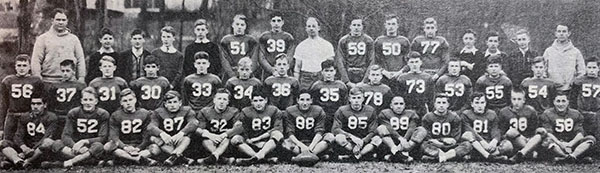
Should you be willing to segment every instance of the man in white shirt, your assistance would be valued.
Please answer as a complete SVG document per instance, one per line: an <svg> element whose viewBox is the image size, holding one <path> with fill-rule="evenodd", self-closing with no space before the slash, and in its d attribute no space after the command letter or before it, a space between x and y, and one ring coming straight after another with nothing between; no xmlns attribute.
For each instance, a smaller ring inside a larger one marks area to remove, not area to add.
<svg viewBox="0 0 600 173"><path fill-rule="evenodd" d="M311 17L306 20L306 31L309 37L299 43L295 50L294 57L296 61L294 72L294 77L298 79L300 83L300 89L309 89L312 84L319 79L321 68L320 64L327 59L332 59L335 55L333 45L328 41L319 36L320 27L318 22L316 18Z"/></svg>

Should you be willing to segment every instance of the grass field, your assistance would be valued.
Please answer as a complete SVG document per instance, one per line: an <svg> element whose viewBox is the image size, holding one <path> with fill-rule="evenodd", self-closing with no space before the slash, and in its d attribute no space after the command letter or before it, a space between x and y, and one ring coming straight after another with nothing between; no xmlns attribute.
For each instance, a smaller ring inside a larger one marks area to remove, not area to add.
<svg viewBox="0 0 600 173"><path fill-rule="evenodd" d="M398 163L376 162L346 163L341 163L327 162L319 163L313 167L301 167L289 164L277 164L275 165L263 164L244 167L224 165L198 166L178 166L170 167L162 166L152 167L126 165L110 167L103 167L79 166L68 169L54 169L44 170L40 169L15 171L14 172L112 172L142 172L146 173L155 172L275 172L288 173L311 172L325 172L329 173L338 172L484 172L488 173L507 172L525 172L529 173L536 172L600 172L600 162L597 161L592 164L555 164L551 162L526 162L513 165L493 163L477 162L458 162L436 163L425 163L417 162L409 165ZM12 172L10 171L2 170L1 172Z"/></svg>

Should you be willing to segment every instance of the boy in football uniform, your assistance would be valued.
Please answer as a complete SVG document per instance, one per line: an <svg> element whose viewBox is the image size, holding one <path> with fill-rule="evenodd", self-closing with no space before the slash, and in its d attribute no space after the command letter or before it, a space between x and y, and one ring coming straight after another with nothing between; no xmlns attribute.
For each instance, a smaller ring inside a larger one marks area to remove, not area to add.
<svg viewBox="0 0 600 173"><path fill-rule="evenodd" d="M134 162L139 164L154 165L158 162L150 158L150 157L159 153L159 147L155 144L151 144L148 138L147 132L147 128L151 121L150 117L153 113L143 108L138 108L136 105L137 101L135 93L130 89L126 89L120 92L120 99L121 109L118 110L111 115L109 123L109 141L104 145L104 149L107 154L113 155L120 159ZM105 164L111 165L113 161L111 160L104 162ZM146 75L149 75L147 70ZM103 163L99 163L101 166Z"/></svg>
<svg viewBox="0 0 600 173"><path fill-rule="evenodd" d="M15 136L12 141L8 140L4 140L0 141L0 146L3 156L11 162L17 169L22 167L27 168L31 167L34 163L38 163L40 157L44 152L50 150L53 142L52 138L54 138L55 132L59 126L56 124L57 117L54 113L46 111L46 107L47 105L44 99L40 95L31 97L31 111L26 115L19 117L17 124L17 130Z"/></svg>
<svg viewBox="0 0 600 173"><path fill-rule="evenodd" d="M558 84L553 81L548 79L545 74L547 69L546 64L543 57L540 56L533 59L531 63L531 69L533 72L533 76L525 79L523 81L521 84L522 88L528 92L525 96L526 100L526 104L532 106L536 111L541 112L547 109L552 108L552 99L557 90Z"/></svg>
<svg viewBox="0 0 600 173"><path fill-rule="evenodd" d="M461 118L463 122L463 128L464 132L461 138L470 142L475 152L475 158L482 158L486 160L505 161L509 158L504 155L508 152L512 151L512 144L508 141L501 141L501 133L498 127L498 116L494 111L486 108L486 101L485 94L479 92L475 92L470 96L471 108L464 110L461 114Z"/></svg>
<svg viewBox="0 0 600 173"><path fill-rule="evenodd" d="M589 157L580 157L594 145L596 141L595 137L585 134L583 127L584 118L579 111L569 108L568 94L564 92L558 92L554 99L554 108L548 109L541 114L540 118L542 123L542 127L546 130L547 135L542 144L542 146L548 149L555 156L554 161L559 162L590 162L593 160Z"/></svg>
<svg viewBox="0 0 600 173"><path fill-rule="evenodd" d="M376 38L373 44L374 46L374 58L371 64L376 64L380 66L384 69L382 72L383 76L382 83L389 85L391 88L392 79L399 75L406 64L406 57L409 52L410 48L410 41L406 37L399 35L398 31L399 25L399 17L393 14L385 16L385 24L386 34Z"/></svg>
<svg viewBox="0 0 600 173"><path fill-rule="evenodd" d="M543 128L540 128L540 122L537 111L531 106L526 104L525 99L526 95L524 91L520 89L514 88L511 92L511 105L501 109L498 113L500 133L503 133L504 140L509 140L512 144L514 149L518 150L513 157L509 158L511 162L515 163L523 161L528 154L536 152L535 149L541 143L544 133Z"/></svg>
<svg viewBox="0 0 600 173"><path fill-rule="evenodd" d="M472 84L470 79L466 76L461 74L461 61L458 59L450 59L448 63L448 72L438 79L435 86L437 93L446 93L449 98L450 105L449 110L454 111L458 111L464 108L468 102L468 99L472 92Z"/></svg>
<svg viewBox="0 0 600 173"><path fill-rule="evenodd" d="M277 162L279 158L273 157L269 157L283 138L282 113L276 106L268 105L268 94L260 89L252 90L251 99L252 97L252 106L249 106L242 109L241 114L238 120L235 124L237 130L243 132L232 137L231 144L244 154L251 157L249 158L241 158L236 160L236 164L245 166L259 162Z"/></svg>
<svg viewBox="0 0 600 173"><path fill-rule="evenodd" d="M213 99L213 106L209 106L205 107L198 112L196 116L199 122L196 134L201 137L202 145L209 151L211 155L205 158L198 159L197 162L201 164L213 164L219 161L227 161L230 159L224 157L225 153L231 150L229 147L231 137L238 133L234 128L234 124L238 121L240 114L239 109L231 106L229 101L231 95L229 91L223 88L218 88Z"/></svg>
<svg viewBox="0 0 600 173"><path fill-rule="evenodd" d="M421 150L423 153L422 160L433 160L437 159L438 162L443 162L455 158L461 158L469 153L473 149L469 141L461 141L462 126L463 126L461 119L456 113L447 109L449 107L448 98L445 94L436 94L434 104L435 110L426 114L422 119L422 125L428 132L428 136L421 146Z"/></svg>
<svg viewBox="0 0 600 173"><path fill-rule="evenodd" d="M144 59L143 66L145 72L145 76L130 82L130 87L137 97L137 101L141 108L148 110L154 110L158 108L162 105L165 93L171 89L171 85L169 82L169 80L162 76L159 76L158 72L160 68L157 58L151 55Z"/></svg>
<svg viewBox="0 0 600 173"><path fill-rule="evenodd" d="M283 140L282 147L292 152L295 156L290 159L293 161L298 161L297 155L308 152L318 155L324 152L333 141L334 137L332 133L328 133L328 131L325 127L326 114L321 107L313 104L313 100L308 90L301 90L297 100L297 104L289 107L285 110L284 119L287 138Z"/></svg>
<svg viewBox="0 0 600 173"><path fill-rule="evenodd" d="M57 114L58 119L56 122L58 127L64 127L65 122L68 111L76 107L81 98L81 92L86 86L86 84L79 82L76 77L75 70L75 63L71 60L65 60L60 63L62 76L61 82L53 83L49 87L47 94L48 102L51 105L48 110ZM58 138L62 133L62 128L58 128L55 133L54 137Z"/></svg>
<svg viewBox="0 0 600 173"><path fill-rule="evenodd" d="M487 104L486 108L493 110L496 112L500 109L504 107L509 105L510 99L508 94L512 88L512 83L508 77L506 77L502 71L502 66L500 57L494 55L489 58L487 68L487 73L481 76L477 81L475 85L475 91L485 93L486 97Z"/></svg>
<svg viewBox="0 0 600 173"><path fill-rule="evenodd" d="M344 36L339 40L337 49L336 58L337 67L340 73L341 80L346 83L352 86L362 81L365 77L365 73L373 58L373 39L365 33L363 32L364 22L362 18L355 18L351 21L350 28L350 33Z"/></svg>
<svg viewBox="0 0 600 173"><path fill-rule="evenodd" d="M350 104L342 106L336 111L332 129L332 133L334 133L336 142L345 153L350 153L349 159L352 161L358 161L364 156L375 150L382 142L381 138L377 134L377 116L373 107L367 105L363 105L364 99L364 93L358 88L352 88L349 93L349 100ZM341 160L344 155L340 155Z"/></svg>
<svg viewBox="0 0 600 173"><path fill-rule="evenodd" d="M585 61L586 71L585 75L575 78L572 84L571 95L573 99L576 95L576 101L574 101L576 105L571 107L578 109L584 117L583 125L585 131L589 134L593 134L599 126L596 124L596 120L595 113L600 110L600 79L598 76L599 71L600 61L597 57L591 57Z"/></svg>
<svg viewBox="0 0 600 173"><path fill-rule="evenodd" d="M284 24L283 14L279 12L275 12L270 15L270 20L271 30L263 32L258 40L259 44L259 55L260 63L265 73L264 77L278 73L276 67L275 68L277 58L281 53L289 55L287 60L291 66L289 67L294 67L293 63L293 59L291 57L291 53L294 52L295 45L294 41L294 37L289 33L281 30ZM290 72L288 67L288 70L286 70L286 74Z"/></svg>
<svg viewBox="0 0 600 173"><path fill-rule="evenodd" d="M44 84L40 78L36 76L31 76L30 72L30 56L22 54L15 57L15 68L16 74L7 76L2 81L0 87L0 136L3 136L3 139L12 141L13 138L17 129L17 121L19 117L26 116L31 109L30 102L31 104L31 96L35 94L44 95Z"/></svg>
<svg viewBox="0 0 600 173"><path fill-rule="evenodd" d="M184 78L182 89L184 104L191 107L196 112L212 103L216 90L222 86L222 83L220 78L214 74L208 72L208 70L211 65L209 58L210 55L206 52L200 51L194 55L195 60L194 62L194 66L196 69L196 74L191 74Z"/></svg>
<svg viewBox="0 0 600 173"><path fill-rule="evenodd" d="M382 76L383 69L378 65L373 65L368 68L367 75L368 81L365 83L361 83L357 84L357 88L359 88L363 91L365 99L364 104L372 106L375 110L377 114L388 105L389 100L391 99L393 95L389 86L385 84L382 84L383 74Z"/></svg>
<svg viewBox="0 0 600 173"><path fill-rule="evenodd" d="M402 96L394 96L388 108L380 112L377 118L379 125L377 129L378 136L381 136L383 142L390 150L390 156L385 156L384 159L395 162L401 161L404 162L410 162L414 159L409 155L414 152L427 136L427 130L420 125L421 118L415 111L406 109L406 102Z"/></svg>
<svg viewBox="0 0 600 173"><path fill-rule="evenodd" d="M433 88L434 82L430 75L421 71L421 65L423 64L422 57L419 53L414 51L408 54L408 63L407 65L410 71L400 76L396 79L398 83L394 83L396 84L398 89L394 95L399 95L406 99L407 106L406 104L407 109L415 110L419 115L424 115L429 112L431 105L431 99L433 96Z"/></svg>
<svg viewBox="0 0 600 173"><path fill-rule="evenodd" d="M284 110L288 107L294 105L294 99L298 94L299 87L299 83L297 79L293 77L288 76L289 64L289 58L287 58L287 55L282 53L282 54L277 55L273 69L274 69L273 76L270 76L265 79L264 83L270 93L270 97L269 99L273 105L277 107L281 110Z"/></svg>
<svg viewBox="0 0 600 173"><path fill-rule="evenodd" d="M225 87L227 89L232 93L233 97L232 101L232 105L239 109L241 109L245 107L250 106L251 102L251 93L255 90L260 89L263 85L261 81L254 77L252 77L253 70L252 70L255 65L251 59L247 57L243 57L238 63L237 71L239 76L231 78L226 82Z"/></svg>
<svg viewBox="0 0 600 173"><path fill-rule="evenodd" d="M110 113L115 112L120 106L119 100L119 95L120 91L128 87L127 82L123 79L119 77L114 77L114 72L116 68L115 60L109 56L103 56L100 61L100 69L102 72L102 77L99 77L93 80L89 83L89 86L95 89L98 95L98 107L102 108Z"/></svg>
<svg viewBox="0 0 600 173"><path fill-rule="evenodd" d="M82 89L81 106L73 109L68 112L66 121L61 140L56 140L52 145L52 151L62 156L70 159L63 162L50 162L46 163L42 162L42 167L52 167L56 166L65 167L71 167L74 165L83 161L98 159L103 153L103 145L105 142L108 135L109 126L108 128L110 114L105 110L96 106L98 103L98 96L95 89L90 87Z"/></svg>
<svg viewBox="0 0 600 173"><path fill-rule="evenodd" d="M446 70L446 65L449 58L449 45L445 38L437 35L437 31L438 25L434 18L428 18L424 20L423 30L426 35L420 35L414 38L411 44L411 51L415 51L419 52L422 56L422 60L423 64L422 68L423 72L432 75L432 79L435 80L443 74Z"/></svg>
<svg viewBox="0 0 600 173"><path fill-rule="evenodd" d="M249 57L251 61L254 66L249 70L253 71L257 71L259 66L259 62L257 57L255 53L257 49L258 43L253 37L246 33L246 29L247 25L246 20L247 20L246 16L241 14L236 14L233 19L232 27L233 33L225 36L220 41L222 57L222 65L227 77L223 78L225 79L232 78L236 76L235 72L237 71L238 66L241 59L245 57Z"/></svg>
<svg viewBox="0 0 600 173"><path fill-rule="evenodd" d="M323 77L322 80L315 82L309 89L313 96L313 98L316 98L316 105L321 106L324 110L327 116L325 122L325 129L331 129L333 121L334 114L340 106L344 105L347 101L348 89L346 85L341 81L335 79L336 69L334 65L334 61L330 59L321 62L321 73Z"/></svg>
<svg viewBox="0 0 600 173"><path fill-rule="evenodd" d="M150 139L153 143L158 145L163 153L170 155L164 162L167 165L171 166L180 160L182 160L188 165L192 164L194 160L183 156L183 152L187 149L191 141L189 135L197 129L198 121L195 117L196 113L188 106L182 106L182 97L178 92L171 90L166 93L165 96L164 107L161 107L155 110L155 112L151 117L152 121L148 129L149 135L153 136Z"/></svg>

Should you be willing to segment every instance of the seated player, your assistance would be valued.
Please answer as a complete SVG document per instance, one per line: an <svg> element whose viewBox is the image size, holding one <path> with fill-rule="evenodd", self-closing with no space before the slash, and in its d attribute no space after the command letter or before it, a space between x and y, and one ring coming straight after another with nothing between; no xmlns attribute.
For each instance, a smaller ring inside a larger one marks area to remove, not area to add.
<svg viewBox="0 0 600 173"><path fill-rule="evenodd" d="M39 163L40 159L45 161L49 158L45 157L40 158L44 152L50 151L53 142L52 137L53 138L58 127L57 124L57 117L54 113L46 111L47 105L42 97L38 95L34 95L31 99L31 110L29 114L24 116L20 116L17 122L17 130L15 136L12 141L8 140L4 140L0 141L1 154L6 159L11 162L7 165L14 165L14 168L30 168L35 163ZM6 163L2 163L2 169L7 169Z"/></svg>
<svg viewBox="0 0 600 173"><path fill-rule="evenodd" d="M360 83L356 86L361 89L364 93L365 100L364 104L369 105L375 108L376 114L377 114L387 106L390 99L391 99L392 93L390 88L387 84L382 84L383 74L382 76L383 69L378 65L373 65L368 68L366 79L368 79L366 83Z"/></svg>
<svg viewBox="0 0 600 173"><path fill-rule="evenodd" d="M512 88L512 83L510 79L502 72L502 68L500 56L492 55L488 58L487 73L481 76L477 81L475 85L475 91L485 93L487 104L486 108L493 110L496 112L502 108L509 105L510 99L508 96L508 94Z"/></svg>
<svg viewBox="0 0 600 173"><path fill-rule="evenodd" d="M576 100L572 100L576 106L571 106L577 109L584 116L583 125L584 130L588 134L592 134L596 132L599 127L597 124L595 114L596 112L600 111L600 78L598 77L600 64L600 60L596 57L591 57L586 60L586 71L585 75L575 78L573 82L571 92L569 96L576 97Z"/></svg>
<svg viewBox="0 0 600 173"><path fill-rule="evenodd" d="M298 104L288 107L285 111L284 119L287 137L283 142L282 146L293 153L295 155L290 159L294 162L298 161L297 155L308 152L317 155L322 154L334 140L334 136L325 129L325 121L327 116L321 107L313 104L313 100L308 90L302 90L298 96L297 103ZM328 156L322 155L324 159Z"/></svg>
<svg viewBox="0 0 600 173"><path fill-rule="evenodd" d="M462 122L459 116L454 112L447 110L449 106L448 102L449 98L444 94L437 94L434 100L435 100L434 104L435 110L426 114L422 119L422 126L428 131L428 135L426 139L421 145L421 149L423 153L422 160L433 160L437 159L438 162L443 162L455 158L461 158L469 153L473 149L469 141L460 141L462 130Z"/></svg>
<svg viewBox="0 0 600 173"><path fill-rule="evenodd" d="M321 106L324 110L327 116L325 122L325 129L331 129L335 113L339 107L347 103L348 87L343 82L339 80L335 80L336 73L336 69L333 60L329 59L321 62L321 69L322 79L313 83L309 90L312 94L316 101L315 105Z"/></svg>
<svg viewBox="0 0 600 173"><path fill-rule="evenodd" d="M62 135L62 139L54 141L52 145L52 151L62 156L70 159L63 162L42 162L42 167L71 167L76 164L85 161L93 161L99 158L103 153L103 146L108 135L108 124L110 115L107 111L96 106L98 103L98 96L94 88L88 87L82 90L81 106L73 109L69 111Z"/></svg>
<svg viewBox="0 0 600 173"><path fill-rule="evenodd" d="M525 93L522 89L514 88L511 92L511 105L501 109L498 113L500 132L504 134L504 140L509 140L512 144L514 149L518 150L510 160L513 163L517 163L523 161L528 154L532 153L532 157L538 154L533 154L541 142L545 134L544 129L539 127L540 124L537 111L532 106L525 104ZM529 79L525 79L526 82Z"/></svg>
<svg viewBox="0 0 600 173"><path fill-rule="evenodd" d="M158 108L163 105L163 101L165 93L171 89L171 85L168 79L162 76L159 76L158 72L160 67L157 58L151 55L144 58L143 64L143 68L145 72L145 76L130 82L130 88L134 91L138 101L141 108L148 110L154 110Z"/></svg>
<svg viewBox="0 0 600 173"><path fill-rule="evenodd" d="M333 124L332 131L335 135L335 142L342 148L343 152L352 154L349 157L350 161L358 161L363 157L376 149L382 142L381 138L376 135L377 123L377 119L374 108L368 105L363 105L364 99L364 93L358 88L352 88L349 93L349 100L350 104L342 106L336 111ZM340 155L339 159L343 160L344 155Z"/></svg>
<svg viewBox="0 0 600 173"><path fill-rule="evenodd" d="M521 84L522 88L528 93L525 96L525 104L533 107L538 112L542 112L547 109L552 108L552 98L554 98L558 84L551 80L546 77L547 66L545 60L544 62L544 57L538 56L532 60L531 67L532 72L533 70L533 77L529 77L523 80Z"/></svg>
<svg viewBox="0 0 600 173"><path fill-rule="evenodd" d="M471 107L465 110L461 113L461 117L463 124L464 133L463 133L461 138L470 142L475 152L475 158L479 158L483 157L483 159L493 161L505 161L509 158L505 154L512 151L512 144L508 141L501 141L501 134L498 125L498 116L494 111L486 108L486 99L484 93L476 92L470 96L471 103Z"/></svg>
<svg viewBox="0 0 600 173"><path fill-rule="evenodd" d="M121 108L112 114L109 123L109 141L103 146L107 154L113 155L120 159L130 161L139 164L152 165L156 165L157 162L149 157L159 153L159 147L155 144L151 144L147 136L147 127L150 123L151 112L143 108L138 108L136 105L137 101L135 93L131 89L126 89L120 92L120 98ZM112 160L109 160L101 164L113 165Z"/></svg>
<svg viewBox="0 0 600 173"><path fill-rule="evenodd" d="M399 89L396 91L395 95L399 95L404 97L407 103L406 108L408 109L415 110L419 115L423 115L430 111L431 104L431 100L433 92L434 81L432 81L432 76L422 71L421 67L423 63L422 57L420 53L412 51L408 55L408 61L406 67L410 70L406 73L401 75L396 79L398 83L395 83Z"/></svg>
<svg viewBox="0 0 600 173"><path fill-rule="evenodd" d="M225 88L229 90L232 94L233 98L231 102L233 106L239 109L242 109L248 106L250 106L251 100L250 98L253 91L262 87L262 82L256 78L252 76L253 71L253 66L256 66L250 58L244 57L239 60L237 68L238 76L230 78L225 84Z"/></svg>
<svg viewBox="0 0 600 173"><path fill-rule="evenodd" d="M48 101L48 105L52 105L48 109L56 114L58 119L56 123L57 123L57 127L61 127L56 130L53 136L55 138L60 138L66 119L68 111L78 106L81 98L81 92L86 86L86 84L78 81L76 75L76 69L75 64L73 60L65 60L60 63L60 68L62 76L61 81L56 83L52 83L49 87L47 94Z"/></svg>
<svg viewBox="0 0 600 173"><path fill-rule="evenodd" d="M454 111L459 111L467 107L468 99L472 92L472 84L470 79L466 76L461 74L461 60L453 58L449 60L448 65L448 73L445 74L438 79L435 85L436 91L438 93L444 93L448 94L450 106L449 110Z"/></svg>
<svg viewBox="0 0 600 173"><path fill-rule="evenodd" d="M427 136L427 130L420 125L421 118L415 111L406 109L406 104L404 98L401 96L394 96L392 99L388 109L385 109L379 113L378 118L379 125L377 129L378 135L381 136L383 142L390 150L389 156L385 156L384 159L395 162L411 162L414 160L410 155L410 153L414 152Z"/></svg>
<svg viewBox="0 0 600 173"><path fill-rule="evenodd" d="M89 83L89 86L94 88L98 94L98 107L99 107L111 113L115 111L120 107L119 98L118 98L120 91L128 87L127 82L123 79L119 77L114 77L114 73L116 66L114 58L107 56L103 56L100 61L100 71L102 71L102 76L94 79Z"/></svg>
<svg viewBox="0 0 600 173"><path fill-rule="evenodd" d="M190 106L195 112L199 111L212 103L217 89L221 88L222 84L221 79L217 75L209 73L208 70L211 66L210 59L214 57L209 57L209 54L203 51L195 53L194 57L195 59L193 65L196 69L196 74L191 74L184 78L182 89L182 93L184 101L184 105ZM190 65L186 65L185 67Z"/></svg>
<svg viewBox="0 0 600 173"><path fill-rule="evenodd" d="M584 119L580 112L569 107L568 93L563 92L558 92L554 99L554 108L548 109L541 114L540 118L543 128L547 131L546 137L543 141L542 146L548 149L555 156L554 161L557 162L585 162L589 163L593 160L589 157L583 157L583 154L590 149L590 147L594 145L596 141L595 137L590 135L586 135L583 129L583 123Z"/></svg>
<svg viewBox="0 0 600 173"><path fill-rule="evenodd" d="M182 96L176 91L170 90L165 95L164 107L161 107L155 110L155 112L151 117L151 124L148 128L149 135L151 135L150 139L153 143L158 145L163 153L170 155L164 162L167 165L172 166L181 161L188 165L192 164L194 160L183 156L184 151L187 149L191 141L190 134L196 130L198 122L196 118L195 119L196 113L188 106L182 106Z"/></svg>
<svg viewBox="0 0 600 173"><path fill-rule="evenodd" d="M273 105L277 107L281 110L284 110L288 107L294 105L294 97L298 96L299 83L297 79L293 77L288 76L289 64L289 59L286 54L283 53L276 56L274 67L274 72L273 76L267 77L264 82L265 86L269 89L271 94L269 99Z"/></svg>
<svg viewBox="0 0 600 173"><path fill-rule="evenodd" d="M206 107L202 109L197 113L196 118L198 119L199 123L196 134L201 137L202 145L209 151L211 155L205 158L198 159L196 163L205 164L213 164L221 161L229 163L234 158L228 158L224 157L227 151L232 151L229 147L231 137L236 134L234 127L234 125L239 118L240 114L239 110L237 108L229 106L229 102L231 94L229 91L223 88L218 88L213 99L213 106Z"/></svg>
<svg viewBox="0 0 600 173"><path fill-rule="evenodd" d="M281 112L277 107L268 104L268 93L264 92L260 89L256 89L251 93L252 105L241 110L241 114L238 120L235 124L235 128L243 133L232 136L231 144L244 154L252 158L241 158L236 160L236 164L244 166L259 162L278 162L278 158L274 157L269 157L283 138L283 134Z"/></svg>

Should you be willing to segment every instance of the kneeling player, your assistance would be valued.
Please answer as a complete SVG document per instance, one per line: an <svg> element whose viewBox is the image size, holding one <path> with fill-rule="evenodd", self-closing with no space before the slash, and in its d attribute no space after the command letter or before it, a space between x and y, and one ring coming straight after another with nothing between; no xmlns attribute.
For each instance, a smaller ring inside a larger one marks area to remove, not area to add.
<svg viewBox="0 0 600 173"><path fill-rule="evenodd" d="M573 162L578 160L582 154L588 150L592 146L593 146L596 140L593 136L589 135L585 136L585 133L583 129L583 117L579 111L569 108L569 102L567 94L563 92L559 92L554 99L554 108L548 109L540 116L541 121L547 133L547 135L542 144L543 147L547 147L555 156L554 161L561 162ZM590 157L585 157L580 160L588 163L592 161Z"/></svg>
<svg viewBox="0 0 600 173"><path fill-rule="evenodd" d="M55 166L70 167L83 161L90 160L92 156L97 158L99 156L103 153L103 143L105 142L108 135L108 129L109 113L105 110L96 106L98 102L98 96L94 88L88 87L82 90L81 106L73 109L69 111L62 135L62 139L55 141L52 145L52 150L57 153L65 157L70 159L63 162L55 162L47 164L42 163L42 167L50 166L51 167Z"/></svg>
<svg viewBox="0 0 600 173"><path fill-rule="evenodd" d="M181 159L185 163L189 165L193 163L195 160L183 156L183 152L187 149L191 141L189 134L195 131L198 123L195 117L195 112L188 106L182 106L182 97L178 92L171 90L166 93L165 96L164 107L158 108L152 116L152 121L150 127L148 128L151 136L150 139L153 143L158 145L163 152L171 156L165 160L164 163L171 166Z"/></svg>
<svg viewBox="0 0 600 173"><path fill-rule="evenodd" d="M113 113L110 119L109 140L104 146L106 153L114 155L119 158L135 162L139 164L155 165L157 162L149 157L159 153L158 145L149 143L147 135L147 127L150 121L151 112L145 109L136 107L137 100L134 92L130 89L126 89L120 92L120 99L121 109L119 109ZM104 162L110 165L112 165L111 161ZM100 162L99 165L103 165Z"/></svg>
<svg viewBox="0 0 600 173"><path fill-rule="evenodd" d="M381 139L379 136L375 136L377 125L375 110L373 107L367 105L363 105L364 97L363 93L359 88L354 88L349 91L350 104L340 107L335 113L332 131L335 135L335 139L337 144L347 151L353 154L350 158L353 161L357 161L361 159L361 157L369 153L381 144Z"/></svg>
<svg viewBox="0 0 600 173"><path fill-rule="evenodd" d="M308 90L301 90L297 100L297 105L289 107L285 110L285 121L287 137L283 142L283 147L297 155L308 152L316 155L320 154L327 149L330 143L333 142L334 138L333 134L326 132L325 125L326 115L324 111L320 106L312 105L312 98ZM297 161L298 157L292 157L292 161Z"/></svg>
<svg viewBox="0 0 600 173"><path fill-rule="evenodd" d="M389 147L391 156L385 156L386 160L397 162L399 161L406 162L410 162L414 159L409 154L414 148L422 143L427 134L426 129L420 126L420 118L414 110L406 110L405 101L403 97L399 96L394 96L391 101L390 108L381 111L378 116L378 121L380 124L377 129L378 134L380 135L384 144Z"/></svg>
<svg viewBox="0 0 600 173"><path fill-rule="evenodd" d="M266 161L273 162L277 162L277 158L273 157L265 159L277 146L283 138L281 112L276 106L268 105L268 94L260 89L257 89L252 91L251 97L252 105L242 109L239 120L235 123L236 129L242 131L242 134L233 136L231 140L231 144L237 147L243 153L251 157L247 159L239 159L235 162L240 165L248 165L253 163Z"/></svg>
<svg viewBox="0 0 600 173"><path fill-rule="evenodd" d="M422 120L422 126L428 130L428 139L421 144L421 149L424 155L423 155L422 159L427 160L434 160L436 157L440 163L457 157L462 157L470 152L472 148L471 144L467 141L459 142L462 131L462 123L460 118L456 113L447 110L449 106L448 97L444 94L436 94L434 105L435 111L426 114Z"/></svg>
<svg viewBox="0 0 600 173"><path fill-rule="evenodd" d="M51 150L51 146L53 142L52 138L57 128L57 116L53 113L46 111L46 103L40 96L32 96L31 103L31 112L24 116L20 116L18 120L16 135L13 139L13 141L5 140L0 141L0 145L3 155L17 168L24 167L26 168L32 166L44 152ZM6 169L5 163L2 163L2 168Z"/></svg>

